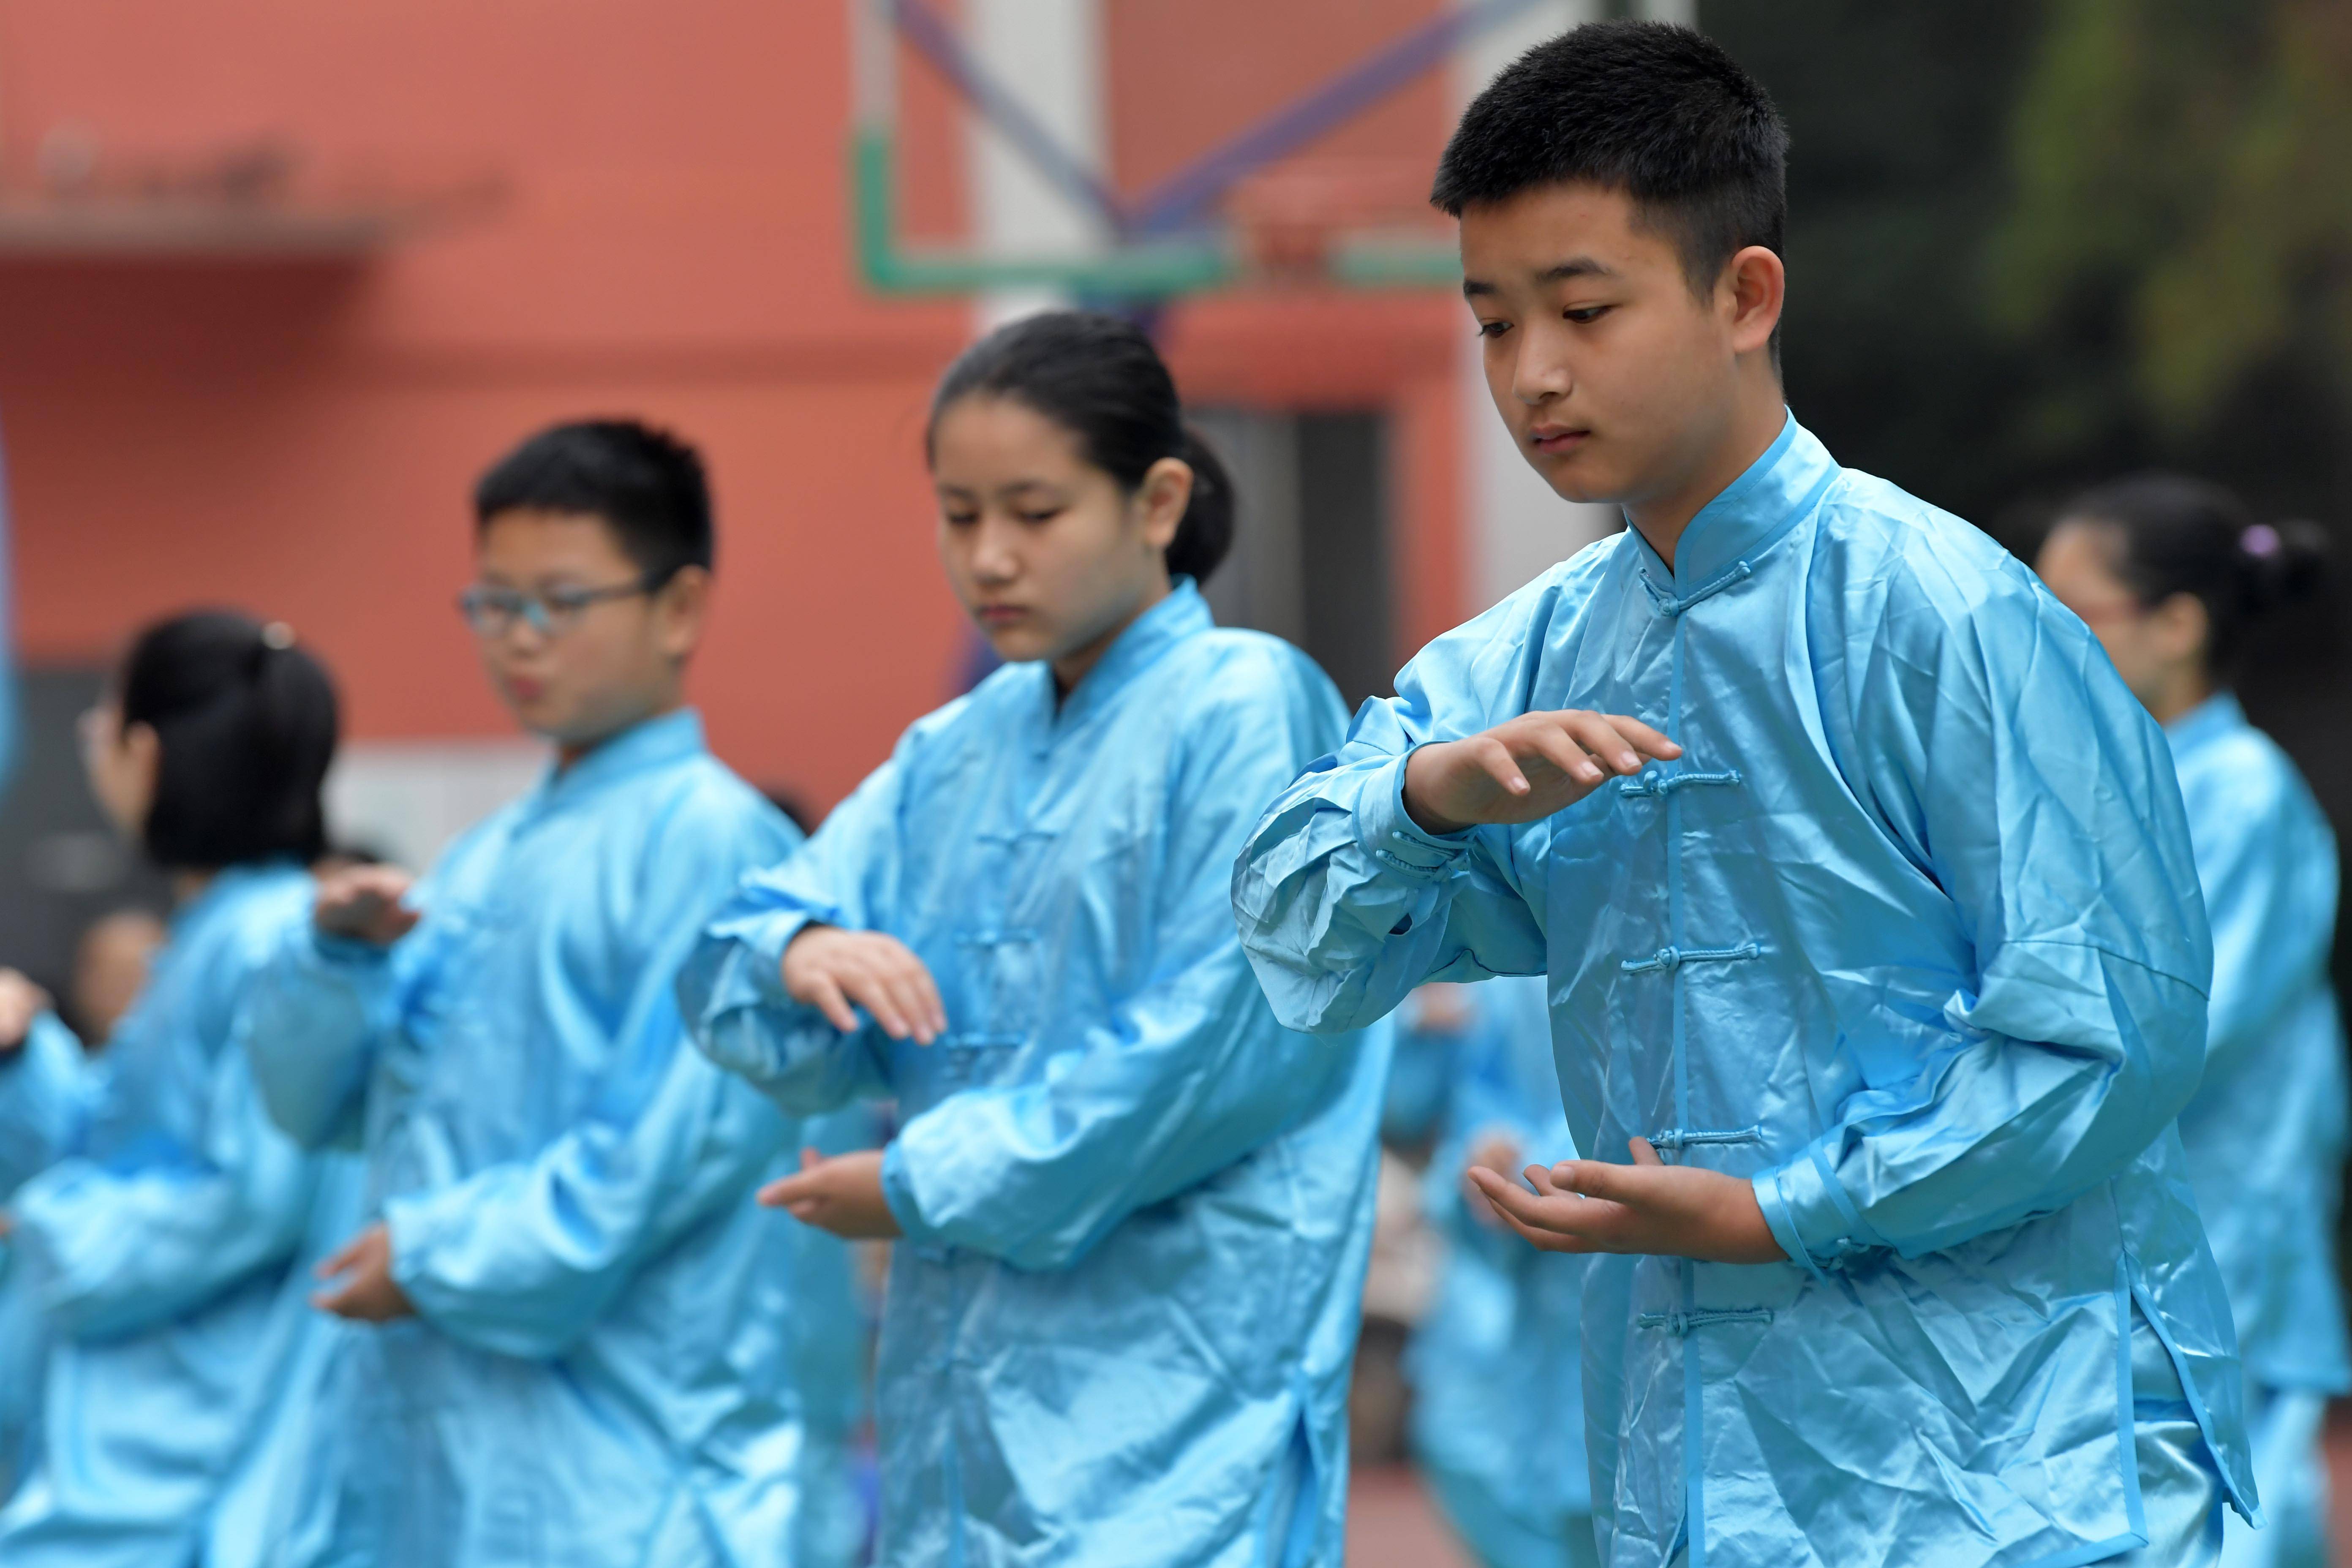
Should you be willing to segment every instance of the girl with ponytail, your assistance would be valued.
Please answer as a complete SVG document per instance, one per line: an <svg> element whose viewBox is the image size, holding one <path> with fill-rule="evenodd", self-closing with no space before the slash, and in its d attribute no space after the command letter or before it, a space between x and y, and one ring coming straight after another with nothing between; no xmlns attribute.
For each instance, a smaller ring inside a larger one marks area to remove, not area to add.
<svg viewBox="0 0 2352 1568"><path fill-rule="evenodd" d="M2179 782L2214 945L2206 1070L2197 1095L2178 1121L2200 1208L2229 1293L2243 1363L2257 1487L2270 1526L2257 1533L2231 1518L2224 1561L2234 1567L2324 1563L2326 1490L2318 1429L2326 1397L2352 1390L2335 1247L2347 1121L2344 1040L2328 973L2336 911L2338 864L2331 830L2293 763L2248 721L2229 689L2252 632L2267 614L2317 588L2326 537L2313 525L2254 523L2227 490L2190 479L2156 473L2119 480L2080 497L2062 516L2037 562L2046 584L2099 637L2124 679L2166 729Z"/></svg>
<svg viewBox="0 0 2352 1568"><path fill-rule="evenodd" d="M49 1343L38 1434L28 1476L0 1516L0 1561L16 1568L104 1563L128 1568L255 1563L293 1498L278 1470L299 1447L319 1340L332 1324L307 1308L307 1259L337 1233L355 1195L349 1168L304 1154L269 1122L249 1078L240 1031L246 985L280 931L309 917L309 864L325 847L320 788L337 742L337 699L327 673L284 626L226 613L195 613L158 623L139 637L82 732L89 784L108 816L172 879L178 904L146 988L98 1054L87 1057L28 980L0 971L0 1184L13 1247L11 1284L37 1300Z"/></svg>
<svg viewBox="0 0 2352 1568"><path fill-rule="evenodd" d="M747 882L681 976L680 1004L705 1052L801 1115L862 1095L895 1095L903 1126L886 1150L805 1163L761 1199L839 1236L902 1237L893 1251L877 1381L885 1493L878 1560L900 1564L1100 1562L1339 1563L1344 1486L1347 1385L1372 1216L1375 1142L1388 1040L1300 1036L1277 1026L1238 944L1227 890L1233 858L1266 801L1340 739L1347 716L1329 680L1298 651L1267 636L1216 628L1198 588L1231 542L1234 498L1221 465L1185 427L1171 375L1142 332L1109 316L1057 311L1002 328L956 361L935 395L926 442L949 584L1005 664L965 697L919 721L795 858Z"/></svg>

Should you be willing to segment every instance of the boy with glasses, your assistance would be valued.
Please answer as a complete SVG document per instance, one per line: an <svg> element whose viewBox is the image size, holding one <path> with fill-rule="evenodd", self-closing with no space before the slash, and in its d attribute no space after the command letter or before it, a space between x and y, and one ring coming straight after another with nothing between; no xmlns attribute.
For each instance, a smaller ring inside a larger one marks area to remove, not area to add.
<svg viewBox="0 0 2352 1568"><path fill-rule="evenodd" d="M493 468L477 488L478 582L459 598L494 687L523 726L555 745L555 763L539 788L465 836L416 888L396 868L355 867L322 880L313 920L283 947L266 980L248 1047L273 1116L306 1144L358 1140L370 1159L373 1220L323 1265L320 1308L368 1325L332 1377L342 1449L316 1468L336 1539L318 1545L391 1568L527 1564L845 1563L859 1531L842 1450L856 1411L859 1333L843 1245L818 1231L773 1222L748 1201L761 1180L783 1173L795 1131L762 1097L685 1047L671 983L707 916L747 870L782 859L801 837L765 799L709 756L680 682L706 624L713 533L702 468L691 448L643 425L614 421L560 426L534 437Z"/></svg>

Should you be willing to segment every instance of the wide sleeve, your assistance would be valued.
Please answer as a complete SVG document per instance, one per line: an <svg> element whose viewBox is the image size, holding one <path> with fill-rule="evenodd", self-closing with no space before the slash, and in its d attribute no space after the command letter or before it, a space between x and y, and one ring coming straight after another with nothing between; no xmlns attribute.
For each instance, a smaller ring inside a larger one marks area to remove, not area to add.
<svg viewBox="0 0 2352 1568"><path fill-rule="evenodd" d="M198 1140L186 1158L120 1170L81 1157L61 1161L20 1189L13 1204L17 1240L36 1265L45 1308L59 1331L89 1338L137 1331L201 1306L262 1269L284 1266L302 1242L316 1177L313 1162L272 1123L256 1090L248 1063L235 1048L223 1048L213 1067Z"/></svg>
<svg viewBox="0 0 2352 1568"><path fill-rule="evenodd" d="M79 1149L91 1114L104 1094L105 1063L87 1058L79 1041L53 1013L38 1014L21 1047L0 1060L0 1197L5 1197L44 1169Z"/></svg>
<svg viewBox="0 0 2352 1568"><path fill-rule="evenodd" d="M1278 1018L1292 1027L1320 1032L1356 1028L1384 1016L1423 982L1541 973L1546 966L1543 933L1511 868L1511 829L1486 826L1443 837L1426 833L1411 819L1402 799L1406 759L1420 744L1464 738L1524 711L1542 626L1528 606L1514 599L1430 645L1399 675L1396 698L1367 701L1337 753L1317 761L1275 798L1246 838L1233 869L1229 896L1244 947Z"/></svg>
<svg viewBox="0 0 2352 1568"><path fill-rule="evenodd" d="M2207 1073L2216 1078L2261 1044L2284 1008L2302 1005L2315 984L2324 984L2334 939L2338 890L2338 863L2333 833L2290 765L2267 749L2251 760L2270 765L2249 769L2230 811L2216 811L2197 825L2196 858L2213 940L2213 973L2208 1026Z"/></svg>
<svg viewBox="0 0 2352 1568"><path fill-rule="evenodd" d="M1054 998L1087 1019L1082 1038L1030 1082L962 1089L909 1120L884 1158L885 1194L910 1241L966 1247L1029 1269L1064 1268L1137 1208L1173 1196L1244 1157L1328 1103L1358 1061L1359 1042L1319 1038L1282 1028L1269 1012L1234 931L1225 870L1259 811L1307 759L1335 738L1341 711L1327 680L1286 660L1278 673L1224 668L1190 715L1172 765L1147 972L1125 996Z"/></svg>
<svg viewBox="0 0 2352 1568"><path fill-rule="evenodd" d="M869 1017L856 1033L843 1034L820 1013L793 1000L783 990L781 965L785 948L813 923L856 931L888 930L898 874L898 836L909 741L832 812L815 834L789 858L747 876L709 924L677 976L677 1003L697 1047L714 1064L742 1078L795 1116L832 1111L860 1096L887 1094L887 1038Z"/></svg>
<svg viewBox="0 0 2352 1568"><path fill-rule="evenodd" d="M1956 613L1925 595L1889 610L1890 647L1852 649L1848 664L1874 672L1857 690L1857 732L1873 796L1897 838L1954 903L1976 961L1942 1007L1951 1045L1874 1079L1836 1108L1829 1130L1786 1163L1754 1177L1755 1191L1776 1238L1792 1258L1818 1272L1875 1247L1917 1257L2059 1209L2122 1169L2171 1122L2196 1089L2202 1067L2211 948L2166 741L2081 626L2030 584L1996 579L1985 602Z"/></svg>
<svg viewBox="0 0 2352 1568"><path fill-rule="evenodd" d="M257 977L239 1024L240 1038L261 1102L275 1123L304 1148L356 1147L361 1135L365 1087L381 1039L396 1023L396 1001L402 975L424 962L433 939L429 921L389 950L373 944L324 935L309 919L288 924Z"/></svg>
<svg viewBox="0 0 2352 1568"><path fill-rule="evenodd" d="M548 1026L581 1034L563 1048L605 1065L583 1114L530 1158L487 1166L451 1184L391 1197L384 1205L395 1279L424 1319L455 1340L494 1353L540 1359L562 1353L593 1323L644 1265L715 1212L742 1201L786 1143L787 1128L772 1106L688 1049L673 990L677 970L711 910L745 868L781 857L793 831L763 805L691 801L662 825L648 846L642 898L629 910L630 934L614 945L638 953L616 1027L602 1023L602 1006L587 998L550 1015Z"/></svg>

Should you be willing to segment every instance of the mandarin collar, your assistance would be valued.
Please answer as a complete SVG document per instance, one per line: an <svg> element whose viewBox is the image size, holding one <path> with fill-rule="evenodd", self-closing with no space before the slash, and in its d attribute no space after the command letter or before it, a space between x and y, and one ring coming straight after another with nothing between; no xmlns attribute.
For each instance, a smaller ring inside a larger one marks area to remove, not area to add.
<svg viewBox="0 0 2352 1568"><path fill-rule="evenodd" d="M683 708L638 722L603 742L566 768L551 763L530 799L534 807L542 808L650 769L700 754L707 748L699 712L691 708Z"/></svg>
<svg viewBox="0 0 2352 1568"><path fill-rule="evenodd" d="M1743 474L1698 510L1681 534L1672 570L1628 520L1627 531L1634 536L1643 571L1656 587L1672 598L1684 598L1764 552L1809 510L1837 476L1840 468L1822 443L1786 414L1780 435Z"/></svg>
<svg viewBox="0 0 2352 1568"><path fill-rule="evenodd" d="M2239 701L2232 693L2225 690L2216 693L2163 726L2176 761L2186 758L2216 741L2246 727L2247 722Z"/></svg>
<svg viewBox="0 0 2352 1568"><path fill-rule="evenodd" d="M1179 643L1214 626L1213 614L1192 578L1179 575L1167 596L1145 611L1124 629L1098 661L1062 701L1058 713L1053 713L1053 679L1050 667L1041 660L1038 668L1053 733L1067 733L1108 705L1129 684Z"/></svg>

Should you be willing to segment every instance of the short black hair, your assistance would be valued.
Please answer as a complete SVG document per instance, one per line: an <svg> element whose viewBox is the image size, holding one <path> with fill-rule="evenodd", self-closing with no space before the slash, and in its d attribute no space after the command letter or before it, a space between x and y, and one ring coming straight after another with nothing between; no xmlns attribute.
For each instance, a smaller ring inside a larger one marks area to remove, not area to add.
<svg viewBox="0 0 2352 1568"><path fill-rule="evenodd" d="M1002 326L964 351L945 373L934 395L926 437L927 450L943 412L967 395L998 396L1015 400L1073 434L1087 461L1108 474L1131 495L1154 464L1171 456L1184 462L1194 473L1191 498L1163 557L1169 573L1204 584L1229 552L1235 525L1235 496L1229 472L1208 442L1186 424L1174 380L1148 335L1131 321L1103 312L1065 310L1041 312Z"/></svg>
<svg viewBox="0 0 2352 1568"><path fill-rule="evenodd" d="M542 430L511 450L480 478L473 493L478 531L503 513L523 510L597 516L609 524L623 552L643 572L650 585L660 585L689 564L709 570L715 560L715 530L704 465L695 447L669 433L633 419L612 418L568 422Z"/></svg>
<svg viewBox="0 0 2352 1568"><path fill-rule="evenodd" d="M140 634L121 668L115 694L123 725L146 724L157 734L160 752L155 791L142 831L143 847L155 864L169 869L207 870L280 858L313 862L327 847L321 791L339 738L339 706L331 677L280 622L266 625L232 611L195 611L157 622Z"/></svg>
<svg viewBox="0 0 2352 1568"><path fill-rule="evenodd" d="M1539 186L1581 182L1624 192L1645 221L1673 239L1693 292L1706 298L1733 254L1751 245L1781 254L1786 221L1787 127L1764 89L1717 45L1692 29L1659 22L1619 20L1585 24L1534 47L1498 74L1470 103L1442 155L1431 195L1432 203L1457 219L1468 205L1501 202Z"/></svg>

